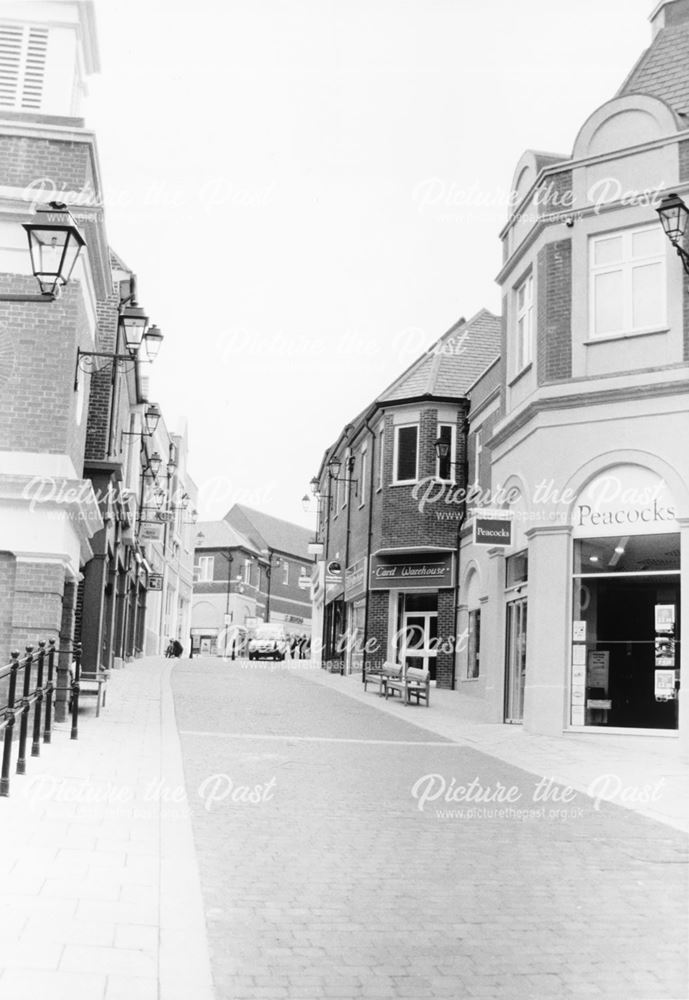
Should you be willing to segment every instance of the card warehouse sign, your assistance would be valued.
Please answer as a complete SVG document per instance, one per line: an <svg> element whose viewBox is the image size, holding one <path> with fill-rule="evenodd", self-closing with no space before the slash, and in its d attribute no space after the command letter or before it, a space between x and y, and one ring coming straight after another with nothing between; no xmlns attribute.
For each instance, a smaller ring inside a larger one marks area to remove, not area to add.
<svg viewBox="0 0 689 1000"><path fill-rule="evenodd" d="M410 590L450 588L454 586L454 559L451 551L436 551L421 553L381 553L372 555L370 571L370 590Z"/></svg>

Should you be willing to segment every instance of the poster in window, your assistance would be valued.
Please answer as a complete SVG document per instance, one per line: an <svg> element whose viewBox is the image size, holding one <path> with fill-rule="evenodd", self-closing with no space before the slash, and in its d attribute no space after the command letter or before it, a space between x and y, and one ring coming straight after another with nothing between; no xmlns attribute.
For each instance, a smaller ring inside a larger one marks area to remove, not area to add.
<svg viewBox="0 0 689 1000"><path fill-rule="evenodd" d="M608 686L609 668L609 651L599 651L591 650L588 655L588 686L591 688L600 688L607 691Z"/></svg>
<svg viewBox="0 0 689 1000"><path fill-rule="evenodd" d="M670 633L674 632L675 618L675 607L671 604L655 604L655 629L656 633Z"/></svg>

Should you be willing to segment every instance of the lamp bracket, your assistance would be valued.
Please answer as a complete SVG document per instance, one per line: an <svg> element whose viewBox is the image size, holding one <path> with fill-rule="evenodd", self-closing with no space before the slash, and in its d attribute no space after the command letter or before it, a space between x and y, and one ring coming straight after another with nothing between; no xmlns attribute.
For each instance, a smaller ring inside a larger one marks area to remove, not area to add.
<svg viewBox="0 0 689 1000"><path fill-rule="evenodd" d="M75 392L78 387L79 370L89 374L104 371L111 367L122 372L133 371L137 363L141 363L141 359L129 353L125 354L120 354L109 352L95 352L83 351L78 347L75 369L74 388Z"/></svg>
<svg viewBox="0 0 689 1000"><path fill-rule="evenodd" d="M31 295L24 295L18 294L4 294L0 295L0 302L5 302L10 303L14 302L23 303L47 303L55 301L58 296L54 293L46 293Z"/></svg>

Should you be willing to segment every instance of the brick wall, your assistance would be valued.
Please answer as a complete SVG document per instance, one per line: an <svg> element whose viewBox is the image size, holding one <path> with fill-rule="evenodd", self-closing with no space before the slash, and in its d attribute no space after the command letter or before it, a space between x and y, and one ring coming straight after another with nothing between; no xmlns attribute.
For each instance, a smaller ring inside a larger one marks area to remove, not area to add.
<svg viewBox="0 0 689 1000"><path fill-rule="evenodd" d="M571 239L550 243L539 252L537 262L537 305L536 312L537 334L537 372L539 385L571 378L572 369L571 344L572 274Z"/></svg>
<svg viewBox="0 0 689 1000"><path fill-rule="evenodd" d="M14 600L15 574L16 562L13 554L8 552L0 552L0 665L6 664L9 660L9 655L11 651L12 635L12 620Z"/></svg>
<svg viewBox="0 0 689 1000"><path fill-rule="evenodd" d="M86 417L85 411L79 426L76 422L77 395L73 387L77 346L87 347L88 325L79 282L69 282L60 299L50 303L3 303L0 307L0 321L16 347L14 364L0 394L0 449L37 452L70 454L78 473L83 463ZM4 292L36 294L36 283L33 277L0 275L0 287Z"/></svg>
<svg viewBox="0 0 689 1000"><path fill-rule="evenodd" d="M105 369L90 376L90 387L86 443L86 460L101 460L108 456L108 440L110 420L112 384L112 370ZM97 350L115 352L118 315L119 292L115 292L97 305ZM117 435L113 435L113 447L118 447ZM123 395L126 400L126 394L120 394L121 402Z"/></svg>
<svg viewBox="0 0 689 1000"><path fill-rule="evenodd" d="M436 661L436 683L439 688L451 689L453 678L453 665L455 656L454 652L455 642L452 643L452 650L449 649L449 643L443 643L443 639L450 637L456 638L455 614L455 590L440 590L438 594L438 634L440 641Z"/></svg>
<svg viewBox="0 0 689 1000"><path fill-rule="evenodd" d="M543 215L558 212L566 211L572 207L572 182L573 176L571 170L565 170L545 177L545 185L548 195L542 198L539 207L539 214Z"/></svg>
<svg viewBox="0 0 689 1000"><path fill-rule="evenodd" d="M369 597L367 643L372 652L366 655L367 668L379 665L387 659L389 591L370 591ZM375 645L370 641L375 639Z"/></svg>
<svg viewBox="0 0 689 1000"><path fill-rule="evenodd" d="M55 199L73 203L78 199L66 196L71 192L91 191L94 186L94 176L90 145L86 143L61 139L55 140L13 135L0 135L0 173L6 186L25 188L44 178L46 193L54 192ZM40 186L34 184L34 189L40 190ZM27 200L32 200L29 193Z"/></svg>
<svg viewBox="0 0 689 1000"><path fill-rule="evenodd" d="M62 606L65 582L64 570L61 564L33 562L18 562L15 567L14 594L10 643L21 651L28 644L35 646L38 640L59 637L63 613Z"/></svg>

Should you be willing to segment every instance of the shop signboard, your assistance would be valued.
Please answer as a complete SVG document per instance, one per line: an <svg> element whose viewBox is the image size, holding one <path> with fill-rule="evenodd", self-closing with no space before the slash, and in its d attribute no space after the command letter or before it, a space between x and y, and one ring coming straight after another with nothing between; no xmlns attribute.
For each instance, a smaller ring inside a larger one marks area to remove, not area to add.
<svg viewBox="0 0 689 1000"><path fill-rule="evenodd" d="M352 600L361 594L365 593L366 587L366 580L367 558L364 557L345 569L344 593L346 602Z"/></svg>
<svg viewBox="0 0 689 1000"><path fill-rule="evenodd" d="M676 518L676 503L665 481L656 474L640 466L620 465L607 470L589 483L574 501L572 508L573 536L580 538L675 532L679 530Z"/></svg>
<svg viewBox="0 0 689 1000"><path fill-rule="evenodd" d="M163 541L163 525L159 523L149 522L141 522L139 530L139 541Z"/></svg>
<svg viewBox="0 0 689 1000"><path fill-rule="evenodd" d="M510 547L512 543L512 521L506 518L488 517L477 517L474 521L474 544L495 547Z"/></svg>
<svg viewBox="0 0 689 1000"><path fill-rule="evenodd" d="M410 590L450 588L454 586L454 560L452 552L439 550L419 553L407 551L378 553L371 556L370 571L370 590Z"/></svg>
<svg viewBox="0 0 689 1000"><path fill-rule="evenodd" d="M150 574L148 581L148 587L149 591L163 591L163 576L160 574Z"/></svg>

